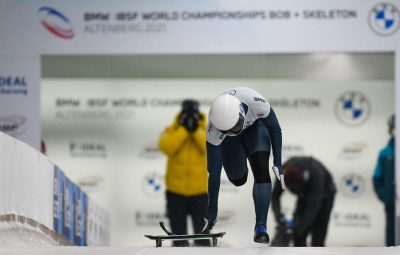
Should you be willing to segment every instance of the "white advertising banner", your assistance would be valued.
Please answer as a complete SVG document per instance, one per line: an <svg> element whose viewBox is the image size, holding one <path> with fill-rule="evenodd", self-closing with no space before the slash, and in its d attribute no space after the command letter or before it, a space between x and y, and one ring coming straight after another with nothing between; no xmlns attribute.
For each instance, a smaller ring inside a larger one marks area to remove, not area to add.
<svg viewBox="0 0 400 255"><path fill-rule="evenodd" d="M164 1L160 0L144 1L72 1L31 1L25 0L16 2L8 0L1 3L0 29L1 53L24 54L28 53L47 54L90 54L99 53L108 54L129 53L133 54L164 53L235 53L244 52L249 53L272 52L371 51L397 50L400 39L398 31L400 13L397 5L399 1L378 2L374 0L333 1L287 0L257 0L253 1L241 0L232 1L228 0L194 2L181 0Z"/></svg>
<svg viewBox="0 0 400 255"><path fill-rule="evenodd" d="M318 159L330 170L338 189L332 213L327 241L328 246L384 246L384 210L373 191L372 177L379 151L388 141L386 120L394 112L393 81L383 80L356 81L258 80L149 80L133 80L113 79L107 80L47 79L42 81L43 91L43 135L48 147L48 155L67 170L67 174L111 213L111 245L116 246L140 246L153 244L142 235L161 233L157 222L165 219L165 193L164 177L166 166L166 157L158 150L157 145L160 134L179 111L181 101L186 98L195 98L201 102L201 110L207 114L210 102L218 93L234 86L249 86L263 94L275 109L283 130L283 160L295 155L309 155ZM245 186L237 188L223 176L220 197L220 217L215 231L226 231L227 235L221 241L222 246L247 247L252 244L252 233L254 225L254 213L252 195L252 177ZM287 193L282 199L284 211L289 219L294 206L294 197ZM362 110L358 118L352 118L351 110L342 112L344 102L349 99ZM274 218L271 210L268 224L270 235L274 235Z"/></svg>
<svg viewBox="0 0 400 255"><path fill-rule="evenodd" d="M0 55L0 131L27 143L33 147L39 149L41 128L40 107L40 75L40 60L38 56L34 57L26 56L20 57L4 55Z"/></svg>

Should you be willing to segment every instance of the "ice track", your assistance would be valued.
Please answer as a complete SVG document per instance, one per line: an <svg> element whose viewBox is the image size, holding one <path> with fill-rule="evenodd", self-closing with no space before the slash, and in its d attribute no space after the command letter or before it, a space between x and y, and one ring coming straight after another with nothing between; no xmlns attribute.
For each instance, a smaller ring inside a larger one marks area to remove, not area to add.
<svg viewBox="0 0 400 255"><path fill-rule="evenodd" d="M400 255L400 246L384 248L380 247L347 247L325 248L277 248L273 247L253 248L182 248L163 247L161 248L145 247L126 247L122 248L100 247L59 247L15 248L8 248L0 247L0 254L3 255L60 255L140 255L224 255L310 255L383 255Z"/></svg>

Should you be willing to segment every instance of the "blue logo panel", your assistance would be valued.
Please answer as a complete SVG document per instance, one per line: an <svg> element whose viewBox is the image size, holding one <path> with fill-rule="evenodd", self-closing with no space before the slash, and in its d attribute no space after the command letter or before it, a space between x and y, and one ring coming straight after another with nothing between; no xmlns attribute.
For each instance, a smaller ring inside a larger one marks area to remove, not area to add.
<svg viewBox="0 0 400 255"><path fill-rule="evenodd" d="M70 179L66 177L64 180L64 195L63 193L64 201L64 207L63 205L64 213L64 222L63 235L69 240L73 243L74 241L74 205L73 201L75 189L75 185Z"/></svg>
<svg viewBox="0 0 400 255"><path fill-rule="evenodd" d="M65 176L63 172L55 165L54 168L54 178L53 182L54 184L53 189L54 193L53 200L53 224L55 232L62 235L63 233L63 198L64 182Z"/></svg>

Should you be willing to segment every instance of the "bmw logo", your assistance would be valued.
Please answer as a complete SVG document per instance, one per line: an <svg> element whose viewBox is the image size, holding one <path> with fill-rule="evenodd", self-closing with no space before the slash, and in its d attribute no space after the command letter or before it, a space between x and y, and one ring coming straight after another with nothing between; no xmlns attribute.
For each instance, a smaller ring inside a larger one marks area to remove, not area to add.
<svg viewBox="0 0 400 255"><path fill-rule="evenodd" d="M397 7L390 3L381 3L374 6L371 10L368 17L370 26L373 31L379 35L386 36L390 35L397 31L399 27L400 23L400 13Z"/></svg>
<svg viewBox="0 0 400 255"><path fill-rule="evenodd" d="M369 101L366 96L359 92L354 91L350 91L341 95L336 102L335 109L336 115L340 122L346 125L351 126L356 126L361 124L367 120L370 114L371 110L371 106Z"/></svg>
<svg viewBox="0 0 400 255"><path fill-rule="evenodd" d="M159 197L162 193L163 195L164 185L164 181L163 176L155 172L153 172L145 175L142 181L141 185L144 192L148 197L154 198Z"/></svg>
<svg viewBox="0 0 400 255"><path fill-rule="evenodd" d="M350 198L357 198L361 196L364 193L366 184L365 185L365 180L359 175L354 173L350 173L348 174L343 176L340 183L340 190L343 195Z"/></svg>

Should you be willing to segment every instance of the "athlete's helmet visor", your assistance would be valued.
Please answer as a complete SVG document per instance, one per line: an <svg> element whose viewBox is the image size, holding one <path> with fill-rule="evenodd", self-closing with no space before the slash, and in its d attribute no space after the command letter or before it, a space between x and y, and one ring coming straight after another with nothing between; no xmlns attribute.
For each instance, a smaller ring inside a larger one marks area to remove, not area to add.
<svg viewBox="0 0 400 255"><path fill-rule="evenodd" d="M239 113L239 118L235 126L230 129L226 131L222 131L228 135L238 135L242 130L244 125L244 121L245 119L243 115Z"/></svg>

